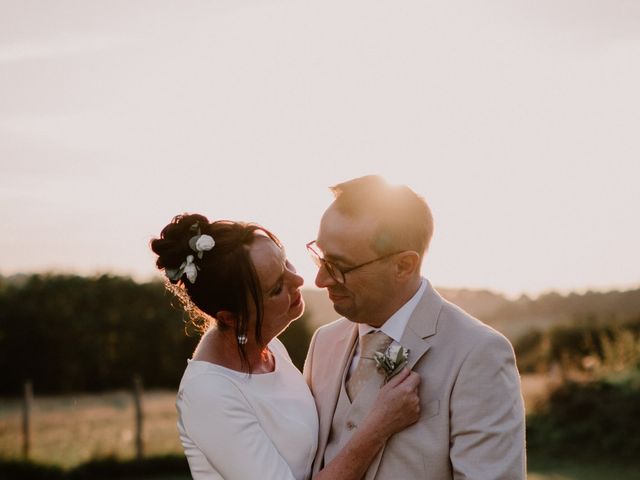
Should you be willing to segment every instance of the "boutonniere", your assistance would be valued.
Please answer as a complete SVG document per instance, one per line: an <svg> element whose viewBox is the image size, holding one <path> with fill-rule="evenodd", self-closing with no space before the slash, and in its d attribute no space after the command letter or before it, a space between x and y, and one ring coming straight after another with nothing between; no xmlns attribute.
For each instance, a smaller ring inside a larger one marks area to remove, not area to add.
<svg viewBox="0 0 640 480"><path fill-rule="evenodd" d="M385 383L402 370L406 365L408 361L409 349L406 348L399 344L392 344L383 352L374 352L374 359L379 370L385 374Z"/></svg>

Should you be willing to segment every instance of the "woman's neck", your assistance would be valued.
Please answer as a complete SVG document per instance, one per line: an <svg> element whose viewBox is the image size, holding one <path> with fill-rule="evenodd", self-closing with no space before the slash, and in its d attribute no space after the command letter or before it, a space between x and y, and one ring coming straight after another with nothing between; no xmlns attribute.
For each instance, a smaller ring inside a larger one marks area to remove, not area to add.
<svg viewBox="0 0 640 480"><path fill-rule="evenodd" d="M193 359L196 360L206 361L234 370L247 373L258 374L273 372L275 367L275 361L272 354L267 347L260 347L251 337L245 345L246 359L244 363L238 348L234 332L231 329L223 330L213 327L204 334L194 352Z"/></svg>

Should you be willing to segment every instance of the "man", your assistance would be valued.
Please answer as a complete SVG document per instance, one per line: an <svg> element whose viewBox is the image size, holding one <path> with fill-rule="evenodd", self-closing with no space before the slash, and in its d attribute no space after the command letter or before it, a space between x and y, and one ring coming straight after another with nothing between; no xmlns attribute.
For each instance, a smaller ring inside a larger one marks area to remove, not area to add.
<svg viewBox="0 0 640 480"><path fill-rule="evenodd" d="M373 356L370 352L360 355L371 330L379 330L390 337L385 345L398 344L409 350L408 367L420 374L420 420L392 437L368 469L365 479L430 479L516 480L525 478L524 412L519 377L512 347L506 338L442 298L419 272L433 232L432 216L426 202L407 186L391 186L378 176L365 176L331 187L336 198L322 217L317 240L307 245L319 268L315 285L327 289L334 309L344 317L317 330L311 342L304 369L305 376L315 398L320 421L319 442L313 469L314 474L335 455L353 432L372 404L384 377L375 370L358 390L350 389L350 382Z"/></svg>

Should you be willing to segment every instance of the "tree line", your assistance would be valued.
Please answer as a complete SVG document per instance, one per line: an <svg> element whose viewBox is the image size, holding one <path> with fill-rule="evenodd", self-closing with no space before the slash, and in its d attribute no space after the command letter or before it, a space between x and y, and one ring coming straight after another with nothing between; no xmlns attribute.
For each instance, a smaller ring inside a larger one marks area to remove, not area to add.
<svg viewBox="0 0 640 480"><path fill-rule="evenodd" d="M139 375L147 388L176 388L183 370L199 338L199 334L186 328L185 315L177 302L160 281L138 283L127 277L104 275L92 277L50 274L46 275L23 275L9 279L0 276L0 367L3 371L0 395L18 395L25 379L32 380L37 393L95 392L130 387L133 376ZM514 344L521 372L547 371L553 363L582 368L584 360L602 363L610 360L612 353L629 350L624 346L640 336L640 290L576 293L564 296L551 292L534 299L526 297L511 301L490 292L458 290L442 292L449 298L507 335ZM281 337L297 366L302 368L311 335L311 312L294 323Z"/></svg>
<svg viewBox="0 0 640 480"><path fill-rule="evenodd" d="M177 302L161 282L136 283L130 278L105 275L89 278L70 275L30 275L18 283L0 280L0 369L2 376L0 395L18 395L26 378L32 380L36 393L96 392L130 387L134 375L141 377L146 388L176 388L200 335L186 327L185 315ZM311 334L304 317L294 323L281 338L286 344L295 363L301 368Z"/></svg>

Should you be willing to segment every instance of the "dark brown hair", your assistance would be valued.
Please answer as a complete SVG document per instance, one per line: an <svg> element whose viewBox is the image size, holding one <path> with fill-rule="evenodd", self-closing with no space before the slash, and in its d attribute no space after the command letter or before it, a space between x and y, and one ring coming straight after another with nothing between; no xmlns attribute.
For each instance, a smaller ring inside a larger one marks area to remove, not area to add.
<svg viewBox="0 0 640 480"><path fill-rule="evenodd" d="M194 263L198 269L194 284L184 275L175 281L166 278L166 287L177 296L189 316L190 323L202 334L209 326L210 322L221 311L231 312L237 320L234 325L236 338L249 335L248 328L251 302L255 305L256 321L254 336L258 344L262 345L261 330L263 311L263 302L261 285L249 253L249 248L257 235L265 235L281 248L281 243L275 235L258 224L223 220L211 222L203 215L186 213L176 216L162 230L159 237L150 241L151 249L158 255L156 266L161 270L179 268L189 255L194 255ZM204 252L200 259L189 245L189 240L196 235L196 230L213 238L216 245L210 250ZM251 371L251 366L248 362L244 345L240 341L236 341L243 364ZM228 326L219 321L217 326L222 329Z"/></svg>
<svg viewBox="0 0 640 480"><path fill-rule="evenodd" d="M397 186L388 184L382 177L375 175L361 177L338 184L330 188L335 197L334 204L337 209L348 216L357 216L365 214L371 214L380 222L373 240L373 249L382 256L401 250L414 250L422 257L428 248L433 232L433 218L429 207L424 199L407 186Z"/></svg>

